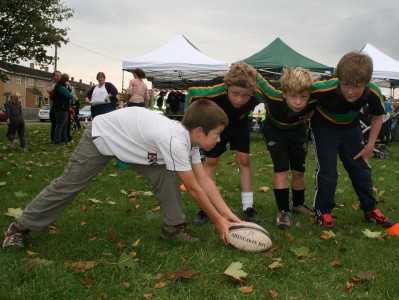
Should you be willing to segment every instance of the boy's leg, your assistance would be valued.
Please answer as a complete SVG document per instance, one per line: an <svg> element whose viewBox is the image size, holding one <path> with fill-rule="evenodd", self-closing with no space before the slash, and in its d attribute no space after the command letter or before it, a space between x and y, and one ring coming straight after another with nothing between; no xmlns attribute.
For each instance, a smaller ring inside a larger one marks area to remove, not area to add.
<svg viewBox="0 0 399 300"><path fill-rule="evenodd" d="M164 223L168 225L177 225L185 222L185 216L182 207L182 197L179 185L179 179L176 172L170 171L166 169L165 165L148 166L133 164L129 164L132 168L138 172L144 177L151 182L155 193L160 202L161 210L163 214Z"/></svg>
<svg viewBox="0 0 399 300"><path fill-rule="evenodd" d="M316 187L313 207L316 211L318 215L325 214L330 214L336 204L334 199L338 176L337 169L337 157L340 140L341 131L329 128L312 128L312 136L313 140L317 166L316 173Z"/></svg>
<svg viewBox="0 0 399 300"><path fill-rule="evenodd" d="M343 139L342 146L339 150L339 156L351 180L354 189L360 201L360 207L364 212L368 212L376 208L376 201L373 195L372 170L370 166L364 162L363 158L354 159L352 158L364 148L364 145L360 129L357 126L352 128L348 128L343 135Z"/></svg>
<svg viewBox="0 0 399 300"><path fill-rule="evenodd" d="M20 145L22 149L24 149L26 148L25 131L25 123L23 119L21 118L18 122L18 134L20 141Z"/></svg>
<svg viewBox="0 0 399 300"><path fill-rule="evenodd" d="M93 142L90 129L86 129L78 145L72 155L63 173L60 177L53 180L45 189L40 192L24 210L22 215L17 221L18 229L28 229L34 231L40 231L44 229L56 219L65 209L72 200L107 164L113 157L102 155L97 149Z"/></svg>
<svg viewBox="0 0 399 300"><path fill-rule="evenodd" d="M156 195L160 202L161 210L163 214L163 226L161 232L161 239L170 238L175 238L182 241L189 242L196 242L200 241L186 230L185 217L182 207L182 198L179 183L179 179L176 172L167 170L164 165L148 166L133 164L129 165L152 183Z"/></svg>

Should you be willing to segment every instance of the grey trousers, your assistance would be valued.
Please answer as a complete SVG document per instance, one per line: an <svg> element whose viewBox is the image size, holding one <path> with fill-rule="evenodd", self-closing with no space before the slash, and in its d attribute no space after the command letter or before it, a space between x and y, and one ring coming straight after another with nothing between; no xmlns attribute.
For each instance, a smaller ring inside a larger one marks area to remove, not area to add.
<svg viewBox="0 0 399 300"><path fill-rule="evenodd" d="M77 194L88 185L108 163L114 157L110 156L105 156L99 152L94 143L91 133L91 127L84 129L82 137L71 157L61 176L55 179L34 198L24 210L22 215L17 221L17 227L21 229L28 229L34 231L42 231L56 219L62 213ZM177 225L185 222L185 216L182 209L182 198L177 173L166 169L165 165L147 166L148 165L129 164L130 167L138 172L152 183L155 194L160 202L161 210L163 214L164 224L169 225Z"/></svg>

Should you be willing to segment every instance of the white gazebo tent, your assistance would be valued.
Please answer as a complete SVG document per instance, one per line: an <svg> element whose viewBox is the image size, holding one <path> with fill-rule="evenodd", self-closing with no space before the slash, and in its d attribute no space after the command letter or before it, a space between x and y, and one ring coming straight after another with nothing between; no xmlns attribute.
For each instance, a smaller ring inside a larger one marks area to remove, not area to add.
<svg viewBox="0 0 399 300"><path fill-rule="evenodd" d="M382 52L378 49L371 45L372 44L367 43L360 51L367 54L372 58L373 62L373 81L377 83L379 86L391 89L391 94L393 97L393 90L399 86L399 62L387 55Z"/></svg>
<svg viewBox="0 0 399 300"><path fill-rule="evenodd" d="M161 47L146 54L135 58L124 60L122 64L123 71L127 71L131 72L136 68L141 68L146 74L147 79L152 82L154 89L186 89L191 81L198 80L208 80L220 75L224 71L228 69L228 64L224 62L214 59L205 55L194 46L191 42L186 39L183 35L179 34L174 38Z"/></svg>

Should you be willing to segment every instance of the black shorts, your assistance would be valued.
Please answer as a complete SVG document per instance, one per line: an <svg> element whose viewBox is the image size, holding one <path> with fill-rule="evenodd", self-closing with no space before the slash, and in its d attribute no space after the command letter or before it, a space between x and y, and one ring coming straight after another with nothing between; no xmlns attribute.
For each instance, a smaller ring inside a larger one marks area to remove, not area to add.
<svg viewBox="0 0 399 300"><path fill-rule="evenodd" d="M284 172L291 169L300 172L305 172L305 160L308 149L307 126L301 126L301 127L289 130L283 130L269 124L265 123L262 129L265 137L267 148L271 155L274 166L274 172Z"/></svg>
<svg viewBox="0 0 399 300"><path fill-rule="evenodd" d="M207 157L216 158L223 154L223 153L227 151L227 144L230 143L230 150L234 150L245 153L249 153L250 147L250 132L248 126L232 127L228 127L221 133L221 142L217 143L215 147L209 151L205 151L205 156Z"/></svg>

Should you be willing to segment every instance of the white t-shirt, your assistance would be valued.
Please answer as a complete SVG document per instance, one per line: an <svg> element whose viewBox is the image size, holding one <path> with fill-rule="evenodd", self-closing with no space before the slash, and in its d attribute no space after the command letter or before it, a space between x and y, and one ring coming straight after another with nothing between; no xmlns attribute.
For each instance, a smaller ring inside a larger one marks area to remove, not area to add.
<svg viewBox="0 0 399 300"><path fill-rule="evenodd" d="M105 100L105 99L108 94L108 93L105 87L105 83L102 87L99 87L98 85L94 88L91 99L91 103L94 105L107 102Z"/></svg>
<svg viewBox="0 0 399 300"><path fill-rule="evenodd" d="M96 116L92 123L92 135L96 146L102 154L116 157L123 162L128 163L133 163L145 165L158 165L165 164L167 169L173 171L187 171L191 170L191 164L201 163L200 153L198 147L192 148L188 130L179 122L173 120L144 108L138 107L128 107L108 113Z"/></svg>

